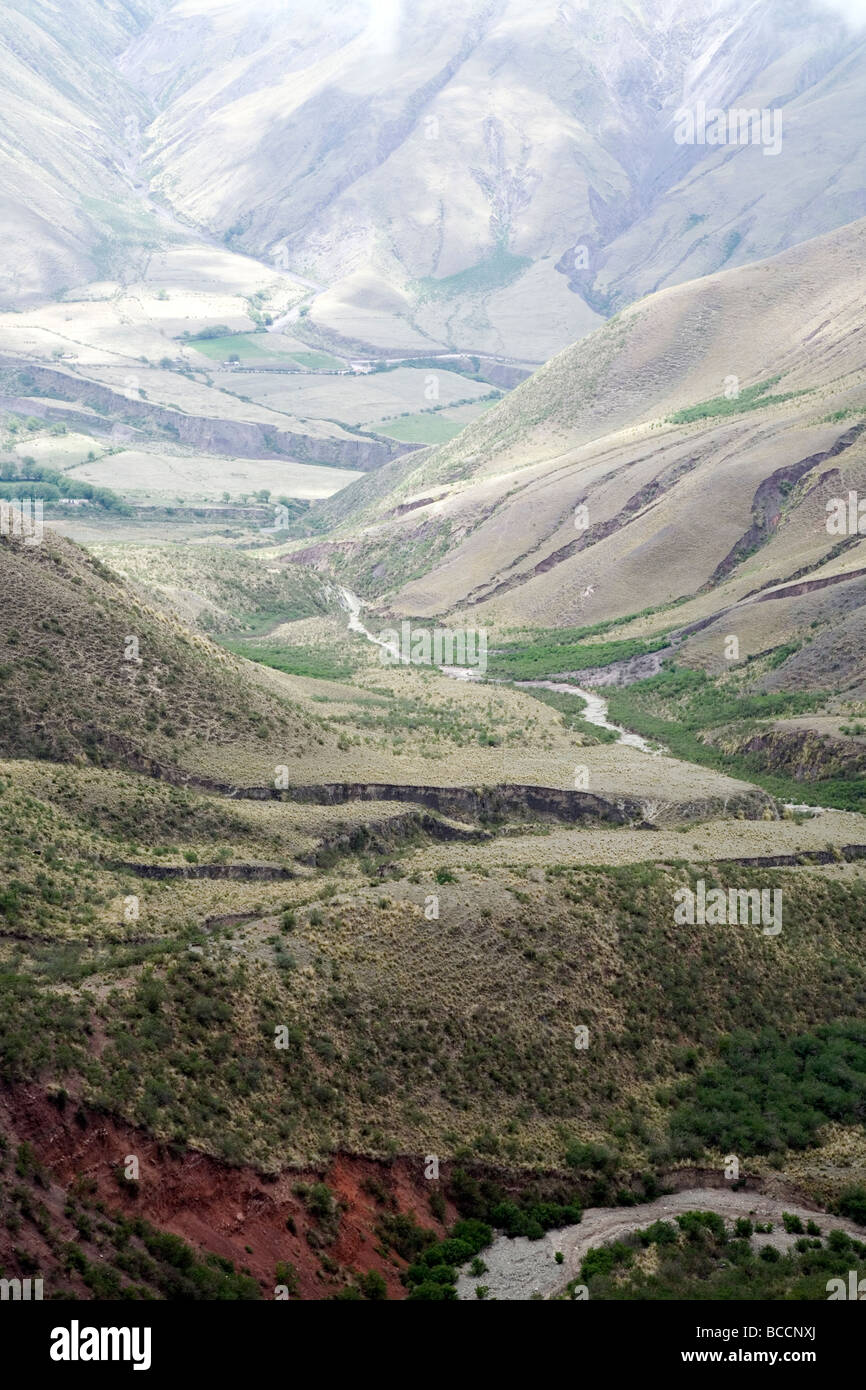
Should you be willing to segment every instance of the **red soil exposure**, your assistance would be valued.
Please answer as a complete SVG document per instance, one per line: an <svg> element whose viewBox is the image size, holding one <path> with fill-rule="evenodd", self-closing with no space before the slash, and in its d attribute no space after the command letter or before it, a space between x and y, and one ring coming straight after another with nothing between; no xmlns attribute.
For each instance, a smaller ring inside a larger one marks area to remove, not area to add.
<svg viewBox="0 0 866 1390"><path fill-rule="evenodd" d="M80 1175L96 1183L95 1199L102 1199L107 1209L144 1217L154 1226L179 1235L200 1252L214 1252L247 1269L260 1282L264 1296L273 1299L277 1261L290 1261L297 1271L302 1299L328 1298L347 1283L346 1274L330 1275L321 1267L323 1254L346 1271L379 1271L386 1280L389 1299L407 1296L399 1277L406 1264L391 1252L384 1252L375 1225L387 1212L415 1213L419 1223L443 1237L446 1228L430 1213L430 1197L442 1184L424 1179L424 1159L403 1157L385 1161L344 1154L337 1155L327 1168L316 1172L293 1170L266 1177L250 1167L232 1167L202 1153L174 1148L121 1121L84 1109L70 1099L61 1110L39 1087L24 1084L0 1089L0 1128L12 1146L28 1140L41 1164L61 1187L70 1184ZM301 1183L326 1182L341 1207L336 1239L323 1245L318 1239L320 1227L292 1188ZM122 1188L115 1174L130 1154L139 1158L140 1183L137 1196ZM457 1211L447 1203L446 1223L454 1221ZM296 1234L286 1228L288 1219L295 1221Z"/></svg>

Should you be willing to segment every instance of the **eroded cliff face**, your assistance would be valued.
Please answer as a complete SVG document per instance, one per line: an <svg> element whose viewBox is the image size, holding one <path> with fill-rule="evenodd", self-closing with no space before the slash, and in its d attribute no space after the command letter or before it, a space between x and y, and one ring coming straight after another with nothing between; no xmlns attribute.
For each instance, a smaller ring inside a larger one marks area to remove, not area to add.
<svg viewBox="0 0 866 1390"><path fill-rule="evenodd" d="M335 783L297 784L281 790L271 786L236 786L197 776L173 765L163 764L138 752L128 740L100 738L99 742L111 759L171 784L222 794L238 800L281 800L322 805L338 805L354 801L398 801L473 823L468 830L432 823L430 817L422 817L416 828L441 841L482 838L485 826L495 827L508 821L547 820L570 824L651 825L729 817L751 820L777 818L776 803L768 793L755 786L726 796L714 795L676 802L661 796L652 800L621 797L604 798L589 792L533 785L504 784L482 787L443 786L396 783Z"/></svg>
<svg viewBox="0 0 866 1390"><path fill-rule="evenodd" d="M358 470L372 470L418 446L402 444L380 437L360 437L345 432L338 426L303 431L298 421L294 428L281 428L253 421L232 420L188 414L151 402L133 399L104 385L66 371L40 366L24 359L0 357L0 389L8 393L0 398L0 404L98 432L112 430L121 422L137 436L177 442L203 452L253 458L289 457L302 462L330 464ZM59 399L79 405L79 411L69 411L52 403ZM46 405L30 392L43 393L53 399Z"/></svg>
<svg viewBox="0 0 866 1390"><path fill-rule="evenodd" d="M329 1300L374 1272L384 1283L384 1297L395 1300L407 1297L401 1276L409 1261L394 1248L416 1224L441 1239L459 1213L447 1195L450 1164L442 1164L437 1180L425 1178L426 1158L420 1155L381 1160L338 1152L316 1169L285 1169L267 1175L247 1166L232 1166L151 1135L83 1105L58 1088L23 1081L0 1088L0 1263L4 1279L42 1279L42 1298L212 1298L218 1295L195 1284L196 1269L229 1275L237 1298ZM730 1184L720 1169L682 1166L662 1172L655 1190L677 1195L699 1187L700 1206L729 1214ZM759 1166L741 1177L752 1204L759 1194L800 1204L805 1213L821 1210L814 1194L801 1188L795 1174L764 1173ZM556 1201L563 1173L506 1172L490 1164L476 1163L471 1168L477 1180L489 1179L515 1199L527 1185ZM623 1207L600 1207L584 1215L588 1236L611 1218L621 1227ZM656 1214L665 1216L674 1196L640 1208L645 1226ZM644 1179L634 1176L626 1186L638 1197L645 1189ZM135 1159L139 1178L131 1183L122 1174ZM856 1225L836 1217L833 1223L859 1236ZM538 1251L549 1261L549 1248L540 1241Z"/></svg>
<svg viewBox="0 0 866 1390"><path fill-rule="evenodd" d="M703 741L730 755L752 755L764 771L781 773L806 783L832 778L858 777L866 773L866 743L858 739L837 737L812 729L767 728L747 733L722 730L703 736Z"/></svg>
<svg viewBox="0 0 866 1390"><path fill-rule="evenodd" d="M89 1265L111 1265L115 1253L111 1240L99 1238L100 1202L111 1220L119 1213L129 1221L143 1215L153 1228L181 1237L202 1258L211 1253L249 1271L265 1299L274 1299L278 1263L291 1265L297 1275L297 1297L326 1300L351 1282L351 1276L375 1270L384 1278L389 1299L407 1295L399 1276L407 1262L384 1247L377 1227L384 1217L403 1213L442 1237L446 1227L431 1211L430 1198L443 1184L425 1179L423 1157L379 1161L361 1156L337 1154L316 1170L287 1169L268 1176L246 1166L231 1167L202 1153L186 1150L67 1098L58 1090L21 1082L0 1090L0 1135L6 1143L1 1188L6 1225L0 1224L0 1262L5 1277L42 1276L45 1299L61 1288L83 1298L94 1296L75 1264L68 1268L64 1247L75 1243ZM325 1183L335 1204L331 1216L321 1214L308 1196L314 1185ZM125 1182L120 1173L131 1157L138 1159L139 1183ZM15 1185L26 1193L23 1212L8 1194ZM91 1240L68 1213L72 1205L84 1215L83 1230L92 1229ZM444 1221L455 1220L456 1210L445 1201Z"/></svg>

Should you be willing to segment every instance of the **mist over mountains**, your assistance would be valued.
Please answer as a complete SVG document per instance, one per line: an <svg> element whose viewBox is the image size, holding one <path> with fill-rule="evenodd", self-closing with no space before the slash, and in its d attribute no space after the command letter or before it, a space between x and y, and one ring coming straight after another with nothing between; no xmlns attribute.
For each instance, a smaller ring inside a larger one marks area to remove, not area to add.
<svg viewBox="0 0 866 1390"><path fill-rule="evenodd" d="M866 97L866 39L831 9L780 0L744 7L739 3L544 3L527 8L520 0L417 0L370 5L353 0L241 3L194 0L107 5L78 0L59 9L46 3L9 3L0 18L5 96L2 159L9 233L1 291L6 297L51 293L137 263L166 231L159 209L169 209L189 230L313 279L321 288L309 320L327 339L366 349L419 351L454 347L540 362L645 293L772 254L866 214L866 159L851 113ZM712 107L781 110L784 138L779 157L768 160L759 146L676 144L676 111L700 101Z"/></svg>

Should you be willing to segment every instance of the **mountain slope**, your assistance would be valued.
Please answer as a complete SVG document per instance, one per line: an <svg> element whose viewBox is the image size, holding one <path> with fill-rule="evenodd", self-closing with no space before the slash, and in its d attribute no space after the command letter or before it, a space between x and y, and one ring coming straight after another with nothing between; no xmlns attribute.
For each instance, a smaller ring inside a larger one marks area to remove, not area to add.
<svg viewBox="0 0 866 1390"><path fill-rule="evenodd" d="M0 280L0 299L11 306L107 272L119 254L154 243L157 226L136 200L125 166L136 131L150 119L146 102L124 82L117 69L118 56L164 6L164 0L133 0L127 3L94 4L92 0L66 0L59 6L44 0L8 0L0 15L0 177L4 191L3 217L4 254Z"/></svg>
<svg viewBox="0 0 866 1390"><path fill-rule="evenodd" d="M226 750L243 762L246 750L266 740L289 756L319 734L314 721L293 704L258 683L256 671L137 597L109 570L78 547L46 530L41 544L32 546L7 538L0 540L0 584L4 597L0 627L0 655L4 697L0 728L0 749L5 757L88 758L96 762L125 762L144 769L152 762L189 767L196 764L203 746Z"/></svg>
<svg viewBox="0 0 866 1390"><path fill-rule="evenodd" d="M329 287L312 305L310 322L327 334L398 350L452 343L538 361L585 333L613 310L649 291L769 254L864 214L862 150L849 116L866 87L866 47L822 6L722 3L609 3L584 7L552 0L528 9L517 0L428 0L370 8L353 0L321 5L294 5L290 29L278 3L212 6L208 0L185 0L169 9L128 49L123 72L161 112L149 131L148 165L155 186L182 215L260 256L281 247L291 265ZM676 110L700 101L708 106L781 109L782 149L771 158L758 146L677 144Z"/></svg>
<svg viewBox="0 0 866 1390"><path fill-rule="evenodd" d="M474 621L562 625L606 621L723 585L729 604L756 588L817 567L838 550L840 537L827 533L826 501L866 481L866 401L861 343L866 276L866 220L762 262L667 290L627 310L595 334L560 354L448 445L401 464L394 487L330 534L341 544L331 563L364 593L385 595L396 613L433 615L460 610ZM857 536L849 537L835 568L855 570L866 562ZM351 488L340 499L340 513L348 515ZM711 596L694 614L712 612Z"/></svg>
<svg viewBox="0 0 866 1390"><path fill-rule="evenodd" d="M58 10L43 0L15 0L0 14L0 104L5 132L0 158L6 196L7 267L0 288L8 304L90 280L126 279L166 237L198 233L311 278L309 313L294 323L311 344L419 353L447 345L540 362L642 294L771 254L865 214L863 152L850 112L861 107L866 83L866 48L862 35L820 3L657 0L586 5L547 0L530 11L517 0L423 0L371 5L355 0L292 4L290 21L282 0L141 0L131 6L79 0ZM782 146L771 158L760 145L677 144L677 110L699 104L782 112Z"/></svg>

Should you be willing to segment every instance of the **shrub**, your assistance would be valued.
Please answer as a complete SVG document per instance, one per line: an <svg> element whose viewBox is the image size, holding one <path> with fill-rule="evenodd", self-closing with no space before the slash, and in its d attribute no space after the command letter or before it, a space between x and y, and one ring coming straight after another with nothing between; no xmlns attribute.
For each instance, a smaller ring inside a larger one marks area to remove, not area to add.
<svg viewBox="0 0 866 1390"><path fill-rule="evenodd" d="M439 1265L461 1265L470 1259L474 1253L471 1245L458 1239L450 1238L430 1247L425 1253L423 1263L428 1266Z"/></svg>
<svg viewBox="0 0 866 1390"><path fill-rule="evenodd" d="M290 1298L298 1297L300 1292L298 1271L291 1262L278 1261L275 1268L275 1279L277 1285L284 1285L287 1289Z"/></svg>
<svg viewBox="0 0 866 1390"><path fill-rule="evenodd" d="M710 1232L719 1243L723 1243L726 1239L726 1232L723 1218L716 1213L704 1211L696 1211L682 1214L676 1218L677 1223L686 1236L691 1240L696 1241L702 1239L705 1232Z"/></svg>
<svg viewBox="0 0 866 1390"><path fill-rule="evenodd" d="M435 1191L430 1194L429 1203L431 1213L438 1221L442 1222L445 1218L447 1209L444 1197L441 1192Z"/></svg>
<svg viewBox="0 0 866 1390"><path fill-rule="evenodd" d="M429 1281L417 1285L409 1295L409 1300L423 1300L432 1301L457 1300L456 1288L452 1285L444 1285Z"/></svg>
<svg viewBox="0 0 866 1390"><path fill-rule="evenodd" d="M609 1275L618 1265L629 1266L633 1260L633 1250L623 1242L614 1242L604 1247L594 1247L589 1250L583 1260L581 1266L580 1274L584 1284L596 1275Z"/></svg>
<svg viewBox="0 0 866 1390"><path fill-rule="evenodd" d="M396 1213L384 1215L376 1224L376 1233L386 1246L390 1247L402 1258L410 1262L418 1259L422 1252L435 1243L436 1235L432 1230L419 1226L414 1213Z"/></svg>
<svg viewBox="0 0 866 1390"><path fill-rule="evenodd" d="M370 1270L359 1278L358 1283L363 1298L373 1301L379 1301L387 1299L387 1284L381 1273L375 1270Z"/></svg>
<svg viewBox="0 0 866 1390"><path fill-rule="evenodd" d="M645 1245L653 1244L664 1245L677 1244L677 1231L675 1226L669 1222L657 1221L650 1226L639 1232L640 1241Z"/></svg>
<svg viewBox="0 0 866 1390"><path fill-rule="evenodd" d="M866 1226L866 1186L859 1185L846 1188L840 1195L836 1204L836 1208L839 1214L846 1216L861 1225Z"/></svg>
<svg viewBox="0 0 866 1390"><path fill-rule="evenodd" d="M491 1227L481 1220L469 1218L458 1220L452 1228L451 1234L456 1240L461 1241L470 1247L470 1254L477 1254L492 1242L493 1234Z"/></svg>
<svg viewBox="0 0 866 1390"><path fill-rule="evenodd" d="M305 1198L306 1205L310 1213L317 1219L325 1219L333 1214L335 1206L333 1194L326 1184L320 1182L312 1185Z"/></svg>
<svg viewBox="0 0 866 1390"><path fill-rule="evenodd" d="M454 1284L456 1281L456 1271L453 1266L445 1264L437 1264L431 1269L425 1270L425 1278L422 1282L430 1282L445 1285Z"/></svg>

